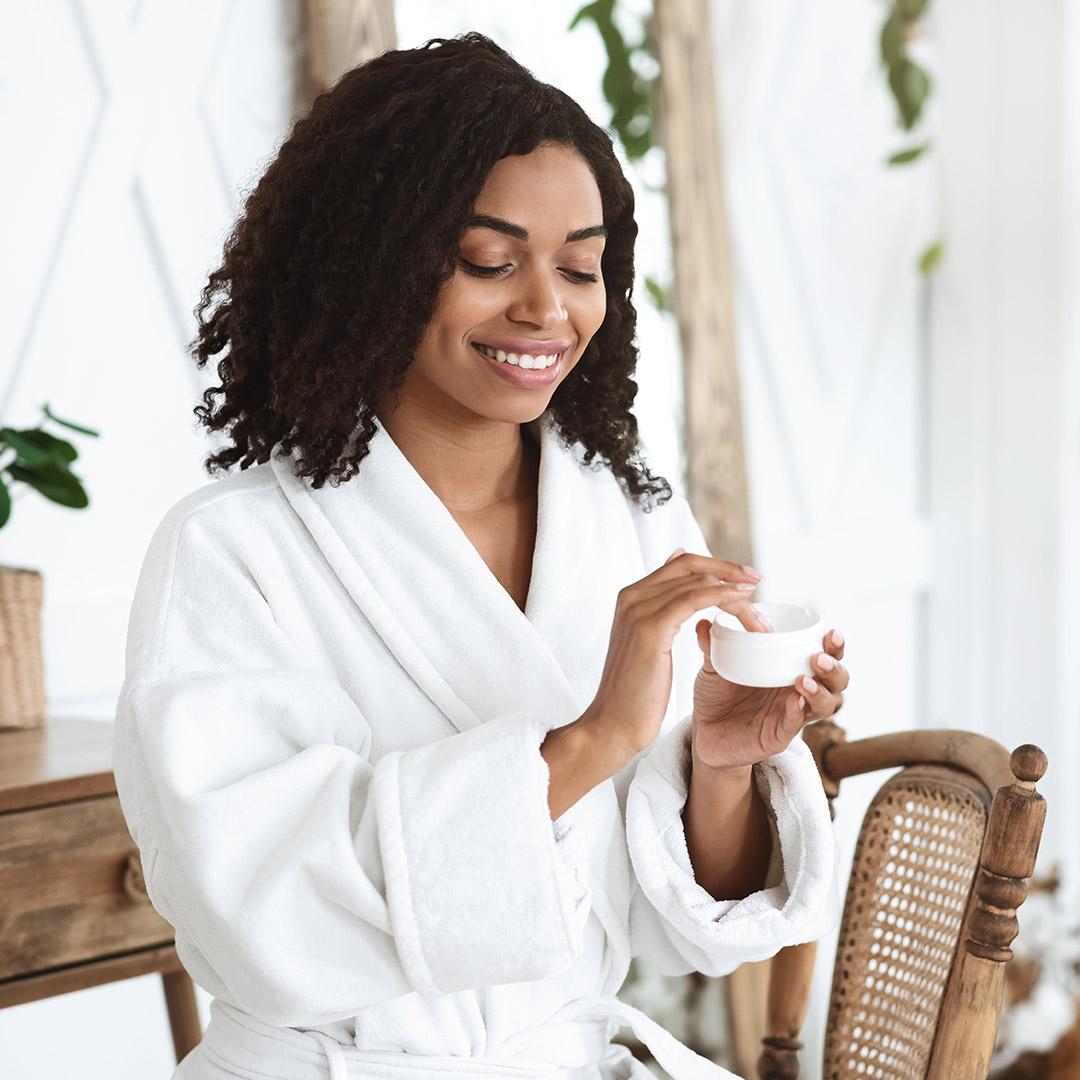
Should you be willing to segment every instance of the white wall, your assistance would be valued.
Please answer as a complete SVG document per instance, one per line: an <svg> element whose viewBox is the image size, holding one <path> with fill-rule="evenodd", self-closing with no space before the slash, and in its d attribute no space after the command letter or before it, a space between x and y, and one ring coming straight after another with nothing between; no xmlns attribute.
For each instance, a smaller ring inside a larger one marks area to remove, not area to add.
<svg viewBox="0 0 1080 1080"><path fill-rule="evenodd" d="M886 8L866 0L843 0L822 14L796 2L760 5L714 0L713 11L739 294L739 335L758 564L779 598L820 602L848 634L852 683L840 721L851 739L902 728L953 727L983 732L1011 747L1031 740L1046 749L1052 766L1041 786L1050 810L1037 873L1059 860L1072 882L1080 869L1075 827L1080 803L1073 777L1080 749L1075 678L1080 668L1080 324L1075 301L1080 280L1080 16L1062 0L1036 6L969 0L932 4L927 38L916 46L936 82L924 130L935 140L931 157L912 167L888 169L885 154L918 141L899 132L878 59L877 36ZM804 1035L807 1080L818 1077L835 933L822 943ZM845 783L837 807L837 831L846 868L862 812L885 774ZM916 254L940 232L946 257L928 285L912 269Z"/></svg>
<svg viewBox="0 0 1080 1080"><path fill-rule="evenodd" d="M926 475L925 287L914 266L919 254L937 231L934 171L924 162L893 170L882 164L887 155L912 143L895 128L894 107L879 70L876 51L883 6L870 0L840 0L827 17L797 0L761 5L715 0L712 7L728 203L732 225L737 302L736 315L756 564L765 576L760 599L806 603L846 635L844 659L852 677L838 721L852 739L925 725L930 532ZM822 941L804 1037L807 1080L820 1076L821 1041L836 933ZM846 879L862 814L884 775L846 781L836 802L836 832Z"/></svg>
<svg viewBox="0 0 1080 1080"><path fill-rule="evenodd" d="M192 410L212 375L198 371L184 349L196 330L192 310L240 204L284 137L297 100L298 0L202 0L181 5L149 0L90 4L79 0L42 0L0 8L0 219L5 242L0 247L0 424L35 426L44 401L59 415L102 431L100 440L73 437L81 452L75 471L84 479L92 501L86 511L68 511L25 491L17 494L11 522L0 532L0 564L39 567L45 574L44 646L50 714L110 720L121 681L127 614L143 553L159 518L181 495L210 481L200 462L217 445L196 429ZM169 1075L172 1046L158 977L146 977L0 1011L0 1073L6 1078L105 1080ZM507 14L500 5L407 1L396 5L401 47L475 28L495 37L542 79L558 83L604 125L609 113L599 91L604 52L592 26L565 33L577 4L564 2ZM679 428L680 373L675 328L642 299L638 414L651 467L685 491ZM629 171L639 194L639 272L666 279L670 265L663 203ZM209 996L197 989L205 1025Z"/></svg>
<svg viewBox="0 0 1080 1080"><path fill-rule="evenodd" d="M127 614L143 553L163 512L187 491L210 481L200 463L213 444L195 431L192 410L209 379L183 351L195 328L192 311L206 274L217 265L225 232L238 211L239 191L255 179L284 133L292 110L296 4L289 0L82 3L78 0L37 0L0 6L0 304L0 423L17 427L36 425L44 401L58 414L101 431L100 440L71 435L81 452L75 468L89 490L90 506L82 512L63 509L23 489L0 536L0 564L38 567L45 573L44 643L49 714L110 719L122 677ZM115 1080L169 1076L174 1060L159 977L147 976L0 1011L0 1074L7 1080ZM198 990L205 1024L208 996Z"/></svg>
<svg viewBox="0 0 1080 1080"><path fill-rule="evenodd" d="M964 0L936 5L938 147L932 165L886 171L880 158L901 144L877 66L874 37L883 8L870 0L844 0L824 21L799 4L751 5L715 0L714 15L740 303L739 325L758 563L768 579L762 596L818 602L848 634L853 683L842 719L853 737L896 727L953 725L983 730L1010 744L1034 738L1050 752L1048 852L1080 862L1062 825L1077 815L1077 794L1062 782L1077 759L1078 706L1071 685L1080 643L1080 318L1070 301L1080 283L1079 26L1063 0L1034 9ZM102 431L101 440L77 439L92 507L80 513L22 496L0 538L0 563L44 569L47 689L53 713L109 718L121 680L126 616L142 553L161 514L183 493L209 480L199 464L212 445L194 429L193 407L208 382L183 351L195 328L190 311L246 189L275 150L293 111L295 9L291 0L108 3L44 0L0 8L0 212L5 240L0 252L0 423L33 426L40 402ZM171 1044L157 977L147 977L0 1012L0 1070L17 1079L168 1076ZM472 27L491 34L540 77L564 87L602 124L609 114L598 89L604 54L591 26L564 33L577 2L530 10L480 3L401 0L396 13L403 47ZM637 410L650 464L683 491L679 359L674 327L651 308L639 287L642 360ZM639 195L639 269L665 280L669 272L665 209L629 169ZM940 182L948 253L929 295L922 293L911 259L934 231ZM839 809L848 830L871 789L850 784ZM820 985L806 1040L822 1022Z"/></svg>
<svg viewBox="0 0 1080 1080"><path fill-rule="evenodd" d="M1080 807L1075 781L1080 713L1075 684L1080 667L1077 609L1080 604L1078 506L1080 491L1080 344L1076 310L1080 263L1080 84L1075 73L1080 37L1075 6L1061 1L1031 6L958 0L941 6L937 17L941 63L940 142L945 227L950 247L935 286L932 346L935 538L932 697L934 723L983 731L1011 747L1032 741L1047 750L1051 766L1040 788L1049 803L1039 872L1059 859L1072 880L1080 871L1080 845L1074 829Z"/></svg>

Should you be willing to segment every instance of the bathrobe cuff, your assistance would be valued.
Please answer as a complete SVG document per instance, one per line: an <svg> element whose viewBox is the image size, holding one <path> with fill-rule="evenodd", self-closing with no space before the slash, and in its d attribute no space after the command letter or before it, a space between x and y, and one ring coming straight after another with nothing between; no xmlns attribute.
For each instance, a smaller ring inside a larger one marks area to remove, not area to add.
<svg viewBox="0 0 1080 1080"><path fill-rule="evenodd" d="M674 973L696 970L711 975L725 974L742 963L765 959L786 945L818 939L837 924L841 910L837 867L829 809L812 753L799 736L784 751L754 765L754 777L769 809L774 839L772 859L764 888L739 899L715 899L695 880L682 820L691 768L690 737L693 717L685 717L655 741L636 766L626 797L627 840L638 888L640 938L653 944L643 952L660 952L660 963Z"/></svg>
<svg viewBox="0 0 1080 1080"><path fill-rule="evenodd" d="M549 767L539 750L551 722L533 714L505 714L459 734L415 749L386 753L376 765L374 786L390 913L399 956L412 984L421 992L436 993L553 976L569 967L581 949L591 901L572 860L560 850L548 803Z"/></svg>

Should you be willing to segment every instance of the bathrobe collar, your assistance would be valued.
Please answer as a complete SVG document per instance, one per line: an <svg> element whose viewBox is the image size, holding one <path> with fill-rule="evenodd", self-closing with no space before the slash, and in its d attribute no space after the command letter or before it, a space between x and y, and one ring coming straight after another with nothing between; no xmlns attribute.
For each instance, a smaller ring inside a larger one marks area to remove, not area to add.
<svg viewBox="0 0 1080 1080"><path fill-rule="evenodd" d="M523 613L490 570L452 515L379 423L357 474L344 484L313 489L308 478L297 478L289 457L275 452L270 463L281 489L346 590L401 665L460 732L510 711L543 712L554 727L576 718L590 703L600 682L618 590L645 574L627 501L610 470L581 464L582 444L565 445L547 411L530 425L540 442L537 533L527 604Z"/></svg>

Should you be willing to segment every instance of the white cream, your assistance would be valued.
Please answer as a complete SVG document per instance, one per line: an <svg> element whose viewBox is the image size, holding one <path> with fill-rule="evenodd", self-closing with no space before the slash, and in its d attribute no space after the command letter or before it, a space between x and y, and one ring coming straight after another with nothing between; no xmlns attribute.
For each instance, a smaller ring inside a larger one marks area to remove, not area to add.
<svg viewBox="0 0 1080 1080"><path fill-rule="evenodd" d="M558 358L558 354L546 356L534 356L527 354L518 354L492 349L479 343L474 343L474 347L483 354L502 363L509 363L527 370L547 368L553 365Z"/></svg>

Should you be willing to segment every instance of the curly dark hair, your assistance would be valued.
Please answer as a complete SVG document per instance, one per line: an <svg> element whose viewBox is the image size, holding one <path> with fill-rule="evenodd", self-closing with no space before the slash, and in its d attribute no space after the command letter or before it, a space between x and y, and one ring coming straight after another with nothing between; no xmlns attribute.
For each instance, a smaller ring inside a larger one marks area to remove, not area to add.
<svg viewBox="0 0 1080 1080"><path fill-rule="evenodd" d="M232 443L203 461L207 473L266 462L279 442L284 454L299 450L295 471L318 489L329 479L332 487L356 474L376 428L373 408L383 390L396 395L437 304L440 287L453 276L456 251L488 172L504 156L527 154L543 141L575 147L591 168L601 195L607 238L601 264L608 301L604 321L547 406L563 444L581 441L586 466L598 456L646 511L672 497L668 481L649 472L640 455L637 421L630 409L637 393L633 249L637 233L633 191L619 164L610 138L564 91L538 80L489 37L469 31L454 38L431 38L419 48L387 51L347 72L297 121L250 195L224 246L222 265L210 274L194 312L200 327L188 349L200 369L215 354L221 385L207 389L194 412L209 431L226 430Z"/></svg>

